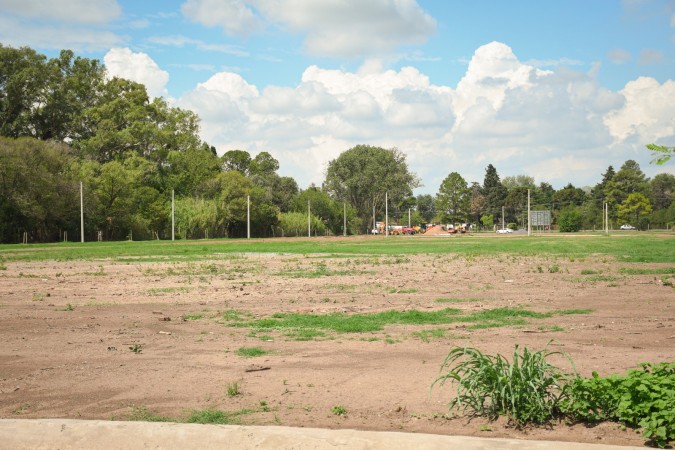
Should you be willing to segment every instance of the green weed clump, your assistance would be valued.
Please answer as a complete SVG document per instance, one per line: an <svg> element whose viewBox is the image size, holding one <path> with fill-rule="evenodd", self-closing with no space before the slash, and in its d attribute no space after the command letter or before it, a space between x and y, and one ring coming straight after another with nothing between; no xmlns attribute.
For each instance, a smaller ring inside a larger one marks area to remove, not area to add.
<svg viewBox="0 0 675 450"><path fill-rule="evenodd" d="M568 386L569 398L565 403L565 412L572 419L590 423L605 421L615 421L631 427L640 427L649 444L664 447L675 438L675 363L641 363L641 369L629 371L626 375L611 375L607 377L600 377L594 371L591 378L575 378Z"/></svg>
<svg viewBox="0 0 675 450"><path fill-rule="evenodd" d="M546 349L534 352L516 345L511 362L501 355L487 355L475 348L467 347L456 347L451 350L441 365L441 374L432 382L432 387L438 383L443 385L447 380L457 384L457 396L449 403L450 410L457 408L476 416L484 416L494 420L501 416L506 416L519 427L528 423L543 424L561 415L561 403L565 396L565 386L571 376L546 361L553 355L565 355L560 352L553 352Z"/></svg>

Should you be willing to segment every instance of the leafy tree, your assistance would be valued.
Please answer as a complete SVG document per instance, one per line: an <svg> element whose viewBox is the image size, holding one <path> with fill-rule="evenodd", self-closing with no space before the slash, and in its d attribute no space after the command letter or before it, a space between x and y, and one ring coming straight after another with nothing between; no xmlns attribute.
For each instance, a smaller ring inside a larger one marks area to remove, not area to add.
<svg viewBox="0 0 675 450"><path fill-rule="evenodd" d="M261 152L253 158L249 164L249 171L251 175L265 175L275 173L279 168L279 163L272 155L267 152Z"/></svg>
<svg viewBox="0 0 675 450"><path fill-rule="evenodd" d="M365 145L358 145L344 152L336 159L329 162L326 174L325 186L330 195L340 202L345 201L355 209L358 217L361 221L361 229L366 231L371 224L371 217L374 209L381 213L384 209L385 193L388 193L389 201L393 204L412 194L412 189L419 186L419 181L416 175L410 172L405 161L405 155L395 148L387 150L382 148Z"/></svg>
<svg viewBox="0 0 675 450"><path fill-rule="evenodd" d="M235 170L248 176L252 160L250 155L247 151L241 150L231 150L226 152L221 158L223 171Z"/></svg>
<svg viewBox="0 0 675 450"><path fill-rule="evenodd" d="M552 199L555 192L555 190L550 183L542 182L536 188L531 195L531 204L533 205L533 209L548 209L552 203Z"/></svg>
<svg viewBox="0 0 675 450"><path fill-rule="evenodd" d="M584 202L586 195L582 189L574 187L570 182L563 188L555 192L552 198L552 202L558 206L562 208L572 205L580 206Z"/></svg>
<svg viewBox="0 0 675 450"><path fill-rule="evenodd" d="M190 196L195 195L199 187L207 180L212 178L218 174L220 170L220 161L218 157L212 153L208 146L202 145L202 146L189 148L184 151L174 150L170 151L167 156L168 167L164 167L166 182L164 183L160 180L152 181L152 186L163 187L167 190L174 189L177 196Z"/></svg>
<svg viewBox="0 0 675 450"><path fill-rule="evenodd" d="M478 182L472 182L470 188L470 204L469 208L470 214L470 221L475 223L480 221L481 216L486 207L486 200L482 192L482 188Z"/></svg>
<svg viewBox="0 0 675 450"><path fill-rule="evenodd" d="M618 208L618 215L620 219L629 223L633 223L637 227L642 229L646 228L646 224L644 220L652 211L652 207L647 197L640 193L631 193Z"/></svg>
<svg viewBox="0 0 675 450"><path fill-rule="evenodd" d="M671 174L663 173L657 175L652 179L650 184L651 190L651 201L655 210L667 209L675 199L675 176Z"/></svg>
<svg viewBox="0 0 675 450"><path fill-rule="evenodd" d="M465 222L469 214L471 196L467 183L461 175L456 172L452 172L442 182L437 195L436 204L436 208L440 214L441 221L448 223Z"/></svg>
<svg viewBox="0 0 675 450"><path fill-rule="evenodd" d="M480 220L484 228L493 228L494 226L494 217L491 215L483 215Z"/></svg>
<svg viewBox="0 0 675 450"><path fill-rule="evenodd" d="M560 232L576 232L580 231L583 221L583 217L577 206L568 206L562 209L558 218L558 224Z"/></svg>
<svg viewBox="0 0 675 450"><path fill-rule="evenodd" d="M416 197L416 210L419 214L421 219L419 223L431 223L434 218L436 214L435 199L429 194L421 194Z"/></svg>
<svg viewBox="0 0 675 450"><path fill-rule="evenodd" d="M309 188L297 194L292 200L290 209L291 211L305 214L305 220L307 212L308 202L311 206L311 214L323 223L327 229L335 235L340 235L343 233L344 221L344 209L343 204L335 201L324 191L314 186L310 186ZM351 206L347 210L347 215L348 233L351 224L355 216L355 212Z"/></svg>
<svg viewBox="0 0 675 450"><path fill-rule="evenodd" d="M507 189L501 182L496 169L492 164L489 164L486 169L483 185L483 194L486 203L485 208L487 214L496 217L501 217L503 208L507 194Z"/></svg>
<svg viewBox="0 0 675 450"><path fill-rule="evenodd" d="M632 193L640 193L644 195L648 195L649 187L647 178L640 168L639 164L633 160L627 160L611 180L607 184L605 190L606 201L615 208L619 205Z"/></svg>
<svg viewBox="0 0 675 450"><path fill-rule="evenodd" d="M528 189L534 189L535 187L534 178L530 176L524 175L518 175L516 176L507 176L502 180L502 184L508 189L513 189L521 187Z"/></svg>
<svg viewBox="0 0 675 450"><path fill-rule="evenodd" d="M596 205L602 208L608 196L607 197L606 191L609 184L616 174L614 167L610 165L602 176L603 176L602 181L593 188L591 192L591 196Z"/></svg>

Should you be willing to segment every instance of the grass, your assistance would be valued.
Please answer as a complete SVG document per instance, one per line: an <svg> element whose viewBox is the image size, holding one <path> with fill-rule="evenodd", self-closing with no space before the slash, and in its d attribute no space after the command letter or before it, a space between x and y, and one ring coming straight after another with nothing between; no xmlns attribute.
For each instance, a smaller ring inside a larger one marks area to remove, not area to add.
<svg viewBox="0 0 675 450"><path fill-rule="evenodd" d="M461 303L476 302L484 300L485 299L477 298L436 298L434 301L437 303Z"/></svg>
<svg viewBox="0 0 675 450"><path fill-rule="evenodd" d="M627 268L623 267L619 269L619 272L623 274L634 275L643 275L647 274L654 275L666 275L675 274L675 267L653 268Z"/></svg>
<svg viewBox="0 0 675 450"><path fill-rule="evenodd" d="M613 282L618 281L623 279L623 277L614 276L608 275L591 275L593 276L582 277L578 277L569 279L570 282L585 283L608 282Z"/></svg>
<svg viewBox="0 0 675 450"><path fill-rule="evenodd" d="M355 314L349 315L342 313L322 314L275 313L271 317L257 320L235 322L230 325L251 327L261 330L269 330L274 329L287 330L290 336L305 336L312 339L318 336L323 336L316 330L327 330L339 333L364 333L382 331L387 325L439 325L455 323L467 323L471 324L468 328L475 329L527 324L528 319L543 319L552 317L558 314L588 314L591 310L571 310L542 313L518 308L498 308L468 314L464 314L462 310L455 308L447 308L437 311L421 311L417 310L399 311L394 310L365 314Z"/></svg>
<svg viewBox="0 0 675 450"><path fill-rule="evenodd" d="M270 353L270 351L263 349L259 347L241 347L235 352L239 356L249 358L254 357L258 357L266 355Z"/></svg>
<svg viewBox="0 0 675 450"><path fill-rule="evenodd" d="M441 238L428 238L402 239L395 237L384 239L371 239L362 237L337 240L316 238L310 239L223 239L204 241L155 241L66 243L17 245L13 244L0 245L0 258L7 262L19 261L112 260L127 260L131 258L166 258L162 261L183 261L226 260L230 257L247 253L275 253L339 255L373 255L393 257L418 254L453 254L474 257L492 256L502 254L518 256L537 256L548 255L579 259L594 255L606 255L618 261L633 262L654 262L675 263L675 240L670 235L653 232L620 237L591 234L570 236L561 234L546 236L514 236L509 239L495 239L485 236L467 236L460 241Z"/></svg>
<svg viewBox="0 0 675 450"><path fill-rule="evenodd" d="M235 381L235 382L228 383L226 390L228 397L234 397L241 394L239 383Z"/></svg>

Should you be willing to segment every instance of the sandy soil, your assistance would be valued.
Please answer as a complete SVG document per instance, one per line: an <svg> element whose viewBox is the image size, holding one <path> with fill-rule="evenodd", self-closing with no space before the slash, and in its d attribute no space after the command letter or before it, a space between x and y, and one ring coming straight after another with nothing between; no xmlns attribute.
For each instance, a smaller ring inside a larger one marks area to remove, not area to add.
<svg viewBox="0 0 675 450"><path fill-rule="evenodd" d="M502 420L494 423L445 416L454 390L448 385L429 390L444 357L453 346L473 345L488 353L512 354L514 343L540 350L553 338L552 348L569 353L581 375L622 373L644 361L675 361L675 294L654 275L623 275L620 267L659 267L655 264L617 263L601 255L580 260L502 256L479 258L452 255L370 256L247 254L195 262L148 260L26 263L10 262L0 273L0 418L49 418L126 419L144 410L161 416L186 417L193 410L216 409L228 411L257 410L237 417L243 424L398 431L637 445L644 443L639 433L609 423L593 427L561 424L545 428L515 429ZM471 330L464 324L424 326L390 325L380 332L356 334L326 333L311 340L297 340L297 334L229 326L224 316L235 311L248 320L268 317L275 313L369 313L387 310L436 310L451 307L471 312L507 306L542 312L571 309L592 309L590 313L529 320L527 325ZM241 347L260 347L270 353L250 359L236 354ZM229 397L227 387L237 384L240 394ZM343 406L346 416L332 413L335 406ZM594 270L599 275L582 275L582 270ZM436 330L433 337L419 332Z"/></svg>

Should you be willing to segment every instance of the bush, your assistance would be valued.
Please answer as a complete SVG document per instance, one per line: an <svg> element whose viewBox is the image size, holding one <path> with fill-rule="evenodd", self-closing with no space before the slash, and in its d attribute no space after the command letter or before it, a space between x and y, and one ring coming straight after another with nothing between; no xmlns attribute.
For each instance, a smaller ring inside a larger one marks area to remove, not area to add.
<svg viewBox="0 0 675 450"><path fill-rule="evenodd" d="M280 229L278 233L286 237L307 236L308 232L308 218L306 213L292 212L279 214L279 227ZM326 227L324 223L312 214L311 219L311 226L312 236L326 234Z"/></svg>
<svg viewBox="0 0 675 450"><path fill-rule="evenodd" d="M561 211L560 215L558 219L559 230L562 232L577 232L581 230L582 223L583 219L582 215L576 207L570 207Z"/></svg>

